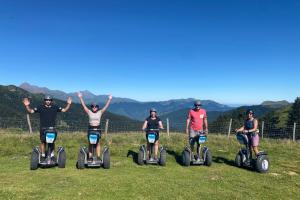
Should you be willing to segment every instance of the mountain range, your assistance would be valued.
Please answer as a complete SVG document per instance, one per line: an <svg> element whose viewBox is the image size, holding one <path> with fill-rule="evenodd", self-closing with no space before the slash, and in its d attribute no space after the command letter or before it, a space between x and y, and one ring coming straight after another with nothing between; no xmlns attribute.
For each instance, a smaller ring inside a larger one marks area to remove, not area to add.
<svg viewBox="0 0 300 200"><path fill-rule="evenodd" d="M188 109L192 107L195 100L194 98L182 99L178 99L165 101L149 102L140 102L132 99L126 98L114 97L110 107L109 106L109 111L119 115L123 115L136 120L144 120L149 114L149 109L153 107L157 109L160 115L164 115L181 109ZM24 83L20 85L20 88L35 94L47 94L51 95L55 98L62 100L66 100L68 96L71 96L75 102L79 102L76 92L70 93L66 93L62 91L58 90L51 90L45 87L42 87L31 85L28 83ZM202 100L203 107L208 111L217 111L222 112L227 111L233 108L219 103L211 100ZM86 103L96 102L103 106L107 99L107 95L96 95L86 90L87 91L82 91L84 99Z"/></svg>
<svg viewBox="0 0 300 200"><path fill-rule="evenodd" d="M27 127L26 120L26 114L27 112L22 102L24 97L30 97L31 106L32 108L37 106L42 103L43 95L41 94L33 94L21 88L12 85L6 86L0 85L0 127L12 126L15 127ZM60 113L57 118L57 121L63 122L67 126L71 127L76 127L75 131L76 130L81 129L86 129L88 125L88 118L81 105L77 103L72 103L69 111L65 113ZM106 110L102 118L102 122L105 123L105 120L108 119L112 122L120 122L119 125L122 126L129 124L137 124L140 126L141 122L131 119L127 117L114 114ZM32 114L31 116L34 128L38 128L38 114ZM58 99L54 99L54 103L62 107L66 107L66 102ZM116 124L114 127L117 128Z"/></svg>

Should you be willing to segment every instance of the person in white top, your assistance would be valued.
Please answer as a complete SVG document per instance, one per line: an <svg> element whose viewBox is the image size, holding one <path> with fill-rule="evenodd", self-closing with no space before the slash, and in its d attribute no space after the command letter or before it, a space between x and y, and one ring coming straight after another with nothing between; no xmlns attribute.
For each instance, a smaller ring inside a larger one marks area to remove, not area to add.
<svg viewBox="0 0 300 200"><path fill-rule="evenodd" d="M89 129L96 129L100 130L100 125L101 117L103 114L107 109L112 99L112 95L110 95L109 94L108 99L104 107L101 110L100 107L96 103L92 103L91 105L91 109L88 108L85 104L82 93L78 92L78 96L85 112L88 114L89 120ZM100 157L100 153L101 149L100 142L98 142L96 149L97 156ZM89 157L93 156L92 155L91 148L91 144L89 147Z"/></svg>

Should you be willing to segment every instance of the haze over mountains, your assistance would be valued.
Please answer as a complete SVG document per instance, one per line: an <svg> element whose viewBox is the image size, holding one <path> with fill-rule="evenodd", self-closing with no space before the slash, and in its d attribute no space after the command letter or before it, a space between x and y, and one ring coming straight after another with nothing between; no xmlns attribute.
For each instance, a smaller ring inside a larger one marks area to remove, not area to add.
<svg viewBox="0 0 300 200"><path fill-rule="evenodd" d="M174 123L183 123L186 119L188 110L192 108L195 100L194 98L182 99L178 99L165 101L149 102L140 102L133 99L127 98L114 97L112 102L109 108L109 111L115 114L125 116L137 120L144 120L149 114L149 109L153 107L157 109L162 119L168 118ZM270 112L290 105L290 103L286 101L265 101L259 105L253 105L236 107L236 108L221 104L211 100L202 100L203 108L206 109L209 117L209 121L212 122L216 120L219 120L219 116L224 116L222 115L230 116L247 108L255 109L258 117L261 117ZM23 89L31 93L38 94L47 94L51 95L55 98L65 101L69 95L72 97L74 102L80 103L76 92L70 93L66 93L62 91L58 90L52 90L45 87L42 87L31 85L28 83L24 83L19 86ZM96 95L86 90L82 92L86 103L97 102L102 106L107 100L107 95Z"/></svg>
<svg viewBox="0 0 300 200"><path fill-rule="evenodd" d="M184 99L180 99L164 101L152 102L140 102L132 99L126 98L114 97L111 105L109 109L112 112L117 114L122 115L138 120L142 120L149 115L149 109L153 107L157 109L160 115L162 115L182 109L187 109L192 107L195 100L194 98ZM23 89L35 94L39 93L52 95L55 98L62 100L66 100L68 96L71 96L75 102L79 102L76 92L72 93L66 93L62 91L56 90L52 90L45 87L42 87L31 85L28 83L24 83L19 86ZM226 105L221 104L211 100L202 100L203 107L208 111L219 111L221 112L230 110L233 108ZM96 102L101 104L105 103L107 99L107 95L96 95L86 90L82 92L86 103Z"/></svg>

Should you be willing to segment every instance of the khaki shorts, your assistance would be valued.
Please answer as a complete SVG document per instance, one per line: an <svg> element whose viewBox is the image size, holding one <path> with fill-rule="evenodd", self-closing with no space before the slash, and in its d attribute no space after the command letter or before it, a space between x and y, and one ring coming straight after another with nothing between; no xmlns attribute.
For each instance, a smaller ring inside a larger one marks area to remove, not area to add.
<svg viewBox="0 0 300 200"><path fill-rule="evenodd" d="M199 131L198 129L198 131L191 129L190 129L189 133L189 137L192 138L193 138L198 135Z"/></svg>

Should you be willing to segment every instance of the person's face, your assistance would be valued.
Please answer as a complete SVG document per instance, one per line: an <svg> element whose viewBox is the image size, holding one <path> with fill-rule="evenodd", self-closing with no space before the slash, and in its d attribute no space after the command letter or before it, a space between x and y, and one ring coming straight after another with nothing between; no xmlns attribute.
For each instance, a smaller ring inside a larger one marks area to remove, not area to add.
<svg viewBox="0 0 300 200"><path fill-rule="evenodd" d="M50 106L52 102L52 100L44 100L45 104L45 105Z"/></svg>
<svg viewBox="0 0 300 200"><path fill-rule="evenodd" d="M92 110L93 112L97 112L98 108L97 106L92 106Z"/></svg>
<svg viewBox="0 0 300 200"><path fill-rule="evenodd" d="M252 118L253 117L253 113L251 112L250 111L247 115L248 118Z"/></svg>
<svg viewBox="0 0 300 200"><path fill-rule="evenodd" d="M152 112L150 113L151 117L156 117L156 112Z"/></svg>
<svg viewBox="0 0 300 200"><path fill-rule="evenodd" d="M195 105L195 110L200 110L201 106L202 105Z"/></svg>

